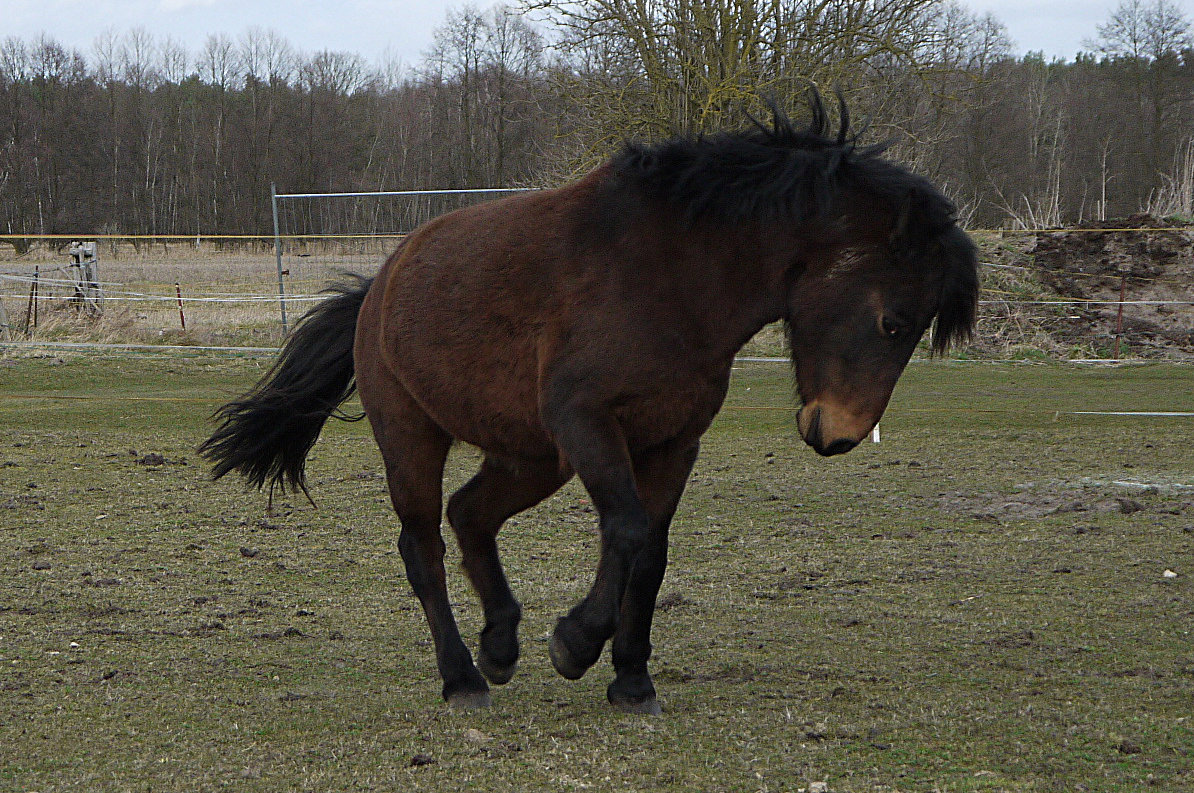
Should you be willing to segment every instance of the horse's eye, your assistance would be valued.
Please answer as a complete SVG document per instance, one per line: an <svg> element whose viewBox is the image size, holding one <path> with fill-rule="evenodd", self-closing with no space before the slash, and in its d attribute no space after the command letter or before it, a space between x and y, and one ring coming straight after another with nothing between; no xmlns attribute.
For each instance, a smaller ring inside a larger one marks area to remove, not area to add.
<svg viewBox="0 0 1194 793"><path fill-rule="evenodd" d="M881 320L881 328L883 335L890 339L898 338L903 332L905 327L902 323L888 316L884 316Z"/></svg>

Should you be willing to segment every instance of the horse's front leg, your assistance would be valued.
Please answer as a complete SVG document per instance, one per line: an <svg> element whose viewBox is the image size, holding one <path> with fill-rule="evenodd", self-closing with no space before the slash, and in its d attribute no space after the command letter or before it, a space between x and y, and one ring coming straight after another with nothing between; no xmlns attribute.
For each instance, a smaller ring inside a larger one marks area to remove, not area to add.
<svg viewBox="0 0 1194 793"><path fill-rule="evenodd" d="M618 627L613 639L612 652L616 678L606 692L611 703L629 712L656 714L661 712L647 665L652 650L650 635L657 595L665 573L667 558L668 529L699 451L699 444L688 445L668 445L644 454L635 460L635 474L639 493L651 520L650 532L645 546L634 561L623 596Z"/></svg>
<svg viewBox="0 0 1194 793"><path fill-rule="evenodd" d="M548 400L544 413L556 442L587 490L599 515L601 539L601 555L596 578L588 595L557 623L549 649L553 664L559 673L569 679L578 679L597 661L604 645L617 629L623 594L634 562L647 543L651 527L650 517L638 495L632 463L622 431L610 410L574 400L555 402Z"/></svg>

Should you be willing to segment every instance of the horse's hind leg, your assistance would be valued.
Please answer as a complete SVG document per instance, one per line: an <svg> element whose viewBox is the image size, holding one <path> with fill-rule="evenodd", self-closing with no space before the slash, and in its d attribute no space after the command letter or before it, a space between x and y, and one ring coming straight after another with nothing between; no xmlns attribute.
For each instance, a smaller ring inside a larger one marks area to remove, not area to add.
<svg viewBox="0 0 1194 793"><path fill-rule="evenodd" d="M449 499L447 514L462 552L462 565L482 603L485 619L477 655L477 665L486 678L494 684L504 684L513 676L519 656L517 629L522 610L510 589L502 568L496 544L496 536L508 518L538 503L559 489L570 475L560 471L557 459L542 461L519 461L516 467L487 455L477 474Z"/></svg>
<svg viewBox="0 0 1194 793"><path fill-rule="evenodd" d="M436 652L437 666L443 682L442 697L454 706L469 708L487 706L490 702L487 684L476 668L459 632L447 593L443 560L445 548L440 530L442 505L442 474L451 438L427 416L398 385L384 389L384 399L377 401L377 411L370 408L377 394L361 391L385 463L391 500L401 522L399 549L405 564L408 579L426 614Z"/></svg>

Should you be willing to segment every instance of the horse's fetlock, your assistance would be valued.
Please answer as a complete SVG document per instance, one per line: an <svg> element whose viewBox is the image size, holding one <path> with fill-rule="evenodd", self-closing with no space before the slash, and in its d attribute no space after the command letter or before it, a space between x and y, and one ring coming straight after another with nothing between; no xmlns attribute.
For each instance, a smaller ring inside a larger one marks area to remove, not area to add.
<svg viewBox="0 0 1194 793"><path fill-rule="evenodd" d="M516 600L505 604L484 609L485 625L483 632L490 632L498 627L515 626L520 623L522 616L522 610L520 605Z"/></svg>
<svg viewBox="0 0 1194 793"><path fill-rule="evenodd" d="M653 650L652 644L648 641L641 642L629 647L622 647L616 640L611 654L613 664L619 675L633 673L647 675L647 662Z"/></svg>

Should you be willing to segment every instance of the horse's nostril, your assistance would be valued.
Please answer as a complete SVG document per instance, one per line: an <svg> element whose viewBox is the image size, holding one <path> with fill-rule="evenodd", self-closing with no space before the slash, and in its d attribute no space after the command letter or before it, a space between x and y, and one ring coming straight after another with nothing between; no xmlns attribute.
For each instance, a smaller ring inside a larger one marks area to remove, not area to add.
<svg viewBox="0 0 1194 793"><path fill-rule="evenodd" d="M831 443L822 449L817 450L824 456L830 456L845 453L857 446L857 442L849 439L840 439Z"/></svg>
<svg viewBox="0 0 1194 793"><path fill-rule="evenodd" d="M804 438L807 443L815 449L819 448L822 442L821 435L821 409L817 406L813 411L809 426Z"/></svg>

